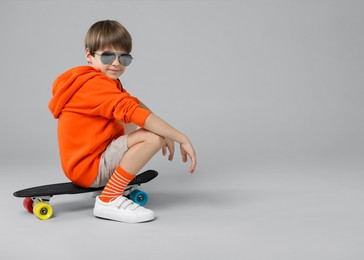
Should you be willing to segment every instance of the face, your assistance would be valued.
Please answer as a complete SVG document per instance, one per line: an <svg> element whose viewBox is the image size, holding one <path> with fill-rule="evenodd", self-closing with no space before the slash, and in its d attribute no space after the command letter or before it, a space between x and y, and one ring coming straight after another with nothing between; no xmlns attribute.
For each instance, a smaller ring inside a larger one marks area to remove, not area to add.
<svg viewBox="0 0 364 260"><path fill-rule="evenodd" d="M121 50L108 49L100 50L96 51L95 55L93 57L87 48L86 51L86 58L89 64L93 67L100 70L103 73L109 77L114 80L118 79L124 72L126 67L121 64L120 63L118 58L114 58L116 59L110 64L105 64L101 61L100 57L101 58L100 54L106 51L115 53L119 55L125 53L125 52Z"/></svg>

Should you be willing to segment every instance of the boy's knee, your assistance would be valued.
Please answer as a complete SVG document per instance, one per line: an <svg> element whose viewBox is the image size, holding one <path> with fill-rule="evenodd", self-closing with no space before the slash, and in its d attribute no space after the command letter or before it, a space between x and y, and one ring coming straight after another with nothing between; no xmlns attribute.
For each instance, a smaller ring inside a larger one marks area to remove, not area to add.
<svg viewBox="0 0 364 260"><path fill-rule="evenodd" d="M158 135L151 132L148 132L147 136L147 140L146 141L151 143L157 147L162 148L165 144L165 139L162 137Z"/></svg>
<svg viewBox="0 0 364 260"><path fill-rule="evenodd" d="M162 137L146 130L144 129L140 129L128 135L128 148L129 148L139 143L146 143L154 147L159 148L163 147L164 144L165 146L165 139Z"/></svg>

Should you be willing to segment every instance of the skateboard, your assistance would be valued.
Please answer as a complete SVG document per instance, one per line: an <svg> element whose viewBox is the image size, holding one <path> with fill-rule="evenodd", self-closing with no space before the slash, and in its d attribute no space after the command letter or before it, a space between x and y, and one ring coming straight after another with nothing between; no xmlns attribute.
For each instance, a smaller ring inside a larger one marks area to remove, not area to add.
<svg viewBox="0 0 364 260"><path fill-rule="evenodd" d="M25 209L40 219L43 220L49 219L53 215L53 210L50 204L50 199L55 195L76 194L92 192L97 193L102 191L104 187L94 188L86 188L77 186L71 182L66 182L62 183L58 183L39 186L17 191L12 194L16 197L26 198L23 201L23 205ZM129 184L125 190L123 195L127 197L136 203L142 206L146 204L148 200L148 196L147 193L137 189L140 185L148 182L158 176L158 172L154 170L148 170L137 175Z"/></svg>

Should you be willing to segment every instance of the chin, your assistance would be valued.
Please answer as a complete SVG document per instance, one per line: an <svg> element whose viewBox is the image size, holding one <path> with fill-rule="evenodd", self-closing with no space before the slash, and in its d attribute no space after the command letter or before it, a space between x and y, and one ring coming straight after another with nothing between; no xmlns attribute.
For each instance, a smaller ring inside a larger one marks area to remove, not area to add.
<svg viewBox="0 0 364 260"><path fill-rule="evenodd" d="M114 80L118 79L121 75L117 75L111 74L112 75L108 74L107 75L108 77Z"/></svg>

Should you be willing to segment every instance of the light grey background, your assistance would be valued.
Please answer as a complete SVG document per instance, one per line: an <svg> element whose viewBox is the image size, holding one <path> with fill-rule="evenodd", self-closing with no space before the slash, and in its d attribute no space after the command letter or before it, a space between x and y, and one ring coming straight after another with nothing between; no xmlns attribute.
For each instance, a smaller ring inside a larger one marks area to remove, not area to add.
<svg viewBox="0 0 364 260"><path fill-rule="evenodd" d="M40 259L96 259L100 258L177 259L363 259L363 188L364 72L364 1L358 1L133 1L0 1L1 99L0 175L2 180L0 221L1 229L0 259L23 259L30 256ZM150 194L149 208L155 210L158 220L140 225L132 225L96 219L92 215L93 200L89 195L59 196L51 200L56 215L48 221L39 221L22 209L21 200L11 196L15 190L48 183L66 181L59 164L55 121L48 110L52 82L62 72L72 67L86 64L83 47L84 36L90 25L101 19L116 19L126 26L133 36L135 60L121 79L128 91L143 100L152 110L191 138L198 153L198 169L194 176L187 175L187 165L181 164L179 153L172 164L159 155L147 166L160 172L160 178L142 188Z"/></svg>

